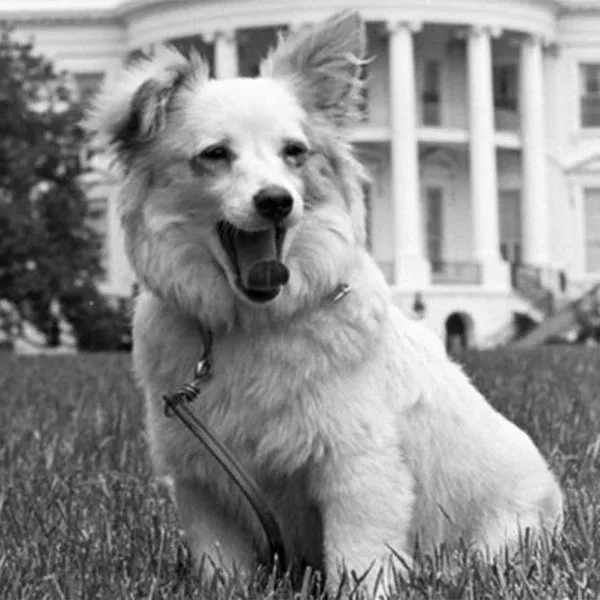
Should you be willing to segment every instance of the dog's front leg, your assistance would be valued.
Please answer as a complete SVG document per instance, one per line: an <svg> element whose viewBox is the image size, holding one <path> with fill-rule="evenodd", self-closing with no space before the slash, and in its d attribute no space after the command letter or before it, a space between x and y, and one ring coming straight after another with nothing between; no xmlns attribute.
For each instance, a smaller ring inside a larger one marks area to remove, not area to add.
<svg viewBox="0 0 600 600"><path fill-rule="evenodd" d="M328 591L336 595L345 573L351 577L345 585L346 593L353 589L352 572L359 578L368 571L361 587L366 591L375 594L387 590L392 580L392 569L403 570L403 563L397 559L397 554L407 559L410 551L408 547L414 496L412 476L402 461L400 453L396 444L391 444L381 452L381 447L371 453L349 457L340 456L330 460L319 474L316 484L323 517L325 562Z"/></svg>
<svg viewBox="0 0 600 600"><path fill-rule="evenodd" d="M257 568L256 555L249 532L245 531L240 519L236 519L227 514L222 504L206 487L202 482L192 478L177 478L174 482L175 499L183 528L196 566L203 564L203 575L210 578L217 569L223 568L231 573L235 570L242 575L249 575Z"/></svg>

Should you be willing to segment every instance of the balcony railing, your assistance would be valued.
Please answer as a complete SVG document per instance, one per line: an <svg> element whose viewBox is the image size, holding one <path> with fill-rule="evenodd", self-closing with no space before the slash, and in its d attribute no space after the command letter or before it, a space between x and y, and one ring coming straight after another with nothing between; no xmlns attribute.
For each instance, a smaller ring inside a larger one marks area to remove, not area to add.
<svg viewBox="0 0 600 600"><path fill-rule="evenodd" d="M511 263L511 276L513 288L518 292L534 306L547 315L553 313L555 306L555 291L564 288L560 272L553 269L544 268L520 263Z"/></svg>
<svg viewBox="0 0 600 600"><path fill-rule="evenodd" d="M480 284L482 280L481 264L470 262L461 262L438 260L431 260L432 282L436 284Z"/></svg>
<svg viewBox="0 0 600 600"><path fill-rule="evenodd" d="M512 284L514 288L527 287L542 288L551 290L564 291L565 284L561 271L551 268L545 268L517 262L511 263L511 270Z"/></svg>

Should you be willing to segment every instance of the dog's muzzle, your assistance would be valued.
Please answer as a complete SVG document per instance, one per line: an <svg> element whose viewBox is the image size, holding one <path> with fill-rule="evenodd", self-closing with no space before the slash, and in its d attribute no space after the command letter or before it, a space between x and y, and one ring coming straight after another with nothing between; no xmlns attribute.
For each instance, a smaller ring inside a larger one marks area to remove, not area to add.
<svg viewBox="0 0 600 600"><path fill-rule="evenodd" d="M257 303L265 303L274 299L289 279L289 270L281 261L283 244L285 237L286 229L275 224L267 229L256 231L247 231L236 228L230 222L220 221L217 225L217 232L222 245L229 258L236 280L236 284L240 291L251 301Z"/></svg>

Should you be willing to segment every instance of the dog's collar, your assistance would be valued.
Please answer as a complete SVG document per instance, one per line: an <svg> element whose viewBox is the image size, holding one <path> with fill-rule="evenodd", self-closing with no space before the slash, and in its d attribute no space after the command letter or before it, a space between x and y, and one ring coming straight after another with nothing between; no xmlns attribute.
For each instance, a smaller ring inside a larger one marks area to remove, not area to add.
<svg viewBox="0 0 600 600"><path fill-rule="evenodd" d="M164 394L165 416L176 415L205 447L230 477L252 507L263 528L269 549L269 557L284 573L287 567L282 533L275 514L266 496L251 476L230 451L218 440L210 429L186 406L200 394L203 386L212 376L212 348L213 336L211 330L201 325L200 329L203 340L203 354L196 366L194 379L180 388L174 394ZM340 283L325 299L324 303L337 303L347 296L352 288L348 283Z"/></svg>
<svg viewBox="0 0 600 600"><path fill-rule="evenodd" d="M328 297L329 302L336 303L343 299L352 289L350 285L346 283L340 283Z"/></svg>
<svg viewBox="0 0 600 600"><path fill-rule="evenodd" d="M210 368L212 355L212 351L213 335L211 330L200 322L199 329L203 343L203 354L201 359L198 364L203 364L207 366L204 368ZM342 282L337 285L332 292L326 295L322 303L323 304L334 304L339 302L344 298L352 291L352 287L347 283ZM198 371L198 366L196 370Z"/></svg>

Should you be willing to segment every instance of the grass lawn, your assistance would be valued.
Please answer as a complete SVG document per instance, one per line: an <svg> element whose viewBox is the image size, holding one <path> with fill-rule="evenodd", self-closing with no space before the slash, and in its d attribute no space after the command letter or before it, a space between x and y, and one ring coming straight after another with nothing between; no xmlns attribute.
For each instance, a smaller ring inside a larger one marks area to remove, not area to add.
<svg viewBox="0 0 600 600"><path fill-rule="evenodd" d="M142 406L129 372L129 358L125 355L91 355L71 357L21 358L0 354L0 599L68 599L295 598L288 584L263 580L244 588L235 577L205 582L191 572L189 558L170 499L153 481L145 449L142 427ZM464 555L460 569L445 570L443 555L423 560L408 581L400 582L399 598L477 598L580 599L600 597L600 350L562 347L550 347L534 352L497 351L468 355L464 366L493 404L531 434L559 477L567 498L566 530L556 544L534 551L527 548L518 559L500 570Z"/></svg>

